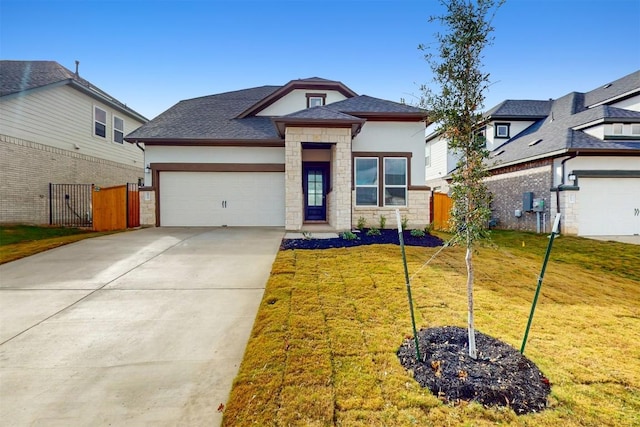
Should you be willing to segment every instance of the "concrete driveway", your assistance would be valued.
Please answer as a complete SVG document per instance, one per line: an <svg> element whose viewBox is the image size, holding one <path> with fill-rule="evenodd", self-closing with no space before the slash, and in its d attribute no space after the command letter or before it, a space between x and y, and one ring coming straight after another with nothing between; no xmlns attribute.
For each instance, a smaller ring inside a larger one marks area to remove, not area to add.
<svg viewBox="0 0 640 427"><path fill-rule="evenodd" d="M89 239L0 266L0 417L3 425L30 426L98 426L102 425L219 426L222 416L216 409L227 400L233 379L237 373L264 288L284 231L276 228L152 228Z"/></svg>

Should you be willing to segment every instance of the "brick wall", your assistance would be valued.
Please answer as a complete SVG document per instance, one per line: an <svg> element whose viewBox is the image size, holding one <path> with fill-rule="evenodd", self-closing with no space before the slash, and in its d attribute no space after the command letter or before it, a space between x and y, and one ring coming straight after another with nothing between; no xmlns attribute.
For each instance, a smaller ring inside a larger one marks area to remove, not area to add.
<svg viewBox="0 0 640 427"><path fill-rule="evenodd" d="M552 168L550 164L534 164L519 170L515 169L504 173L494 175L486 179L487 186L494 196L492 204L492 216L499 221L498 228L503 228L535 232L537 228L536 222L537 216L535 212L522 212L522 216L518 219L515 215L516 209L523 210L523 192L533 192L535 198L543 198L545 203L546 223L546 230L549 231L553 219L550 214L552 203L555 207L555 200L552 200L552 194L555 199L555 193L551 193L552 181Z"/></svg>
<svg viewBox="0 0 640 427"><path fill-rule="evenodd" d="M128 182L137 182L139 177L145 176L142 166L138 167L130 166L52 147L0 134L0 223L16 223L49 224L49 183L78 184L93 184L103 187L122 185Z"/></svg>

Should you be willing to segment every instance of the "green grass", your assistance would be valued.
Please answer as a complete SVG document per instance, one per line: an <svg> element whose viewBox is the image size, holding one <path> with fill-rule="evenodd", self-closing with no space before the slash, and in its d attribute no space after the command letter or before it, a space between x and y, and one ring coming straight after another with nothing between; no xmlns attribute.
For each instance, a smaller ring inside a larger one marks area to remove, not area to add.
<svg viewBox="0 0 640 427"><path fill-rule="evenodd" d="M395 354L403 340L412 335L401 256L398 246L384 245L317 251L302 250L282 251L277 255L241 366L224 414L224 426L402 426L425 425L479 426L492 425L553 426L640 426L640 284L640 246L561 236L556 239L526 348L526 355L537 364L553 384L547 411L518 417L507 408L485 408L477 404L446 405L418 385L402 367ZM522 339L548 239L542 235L514 232L493 232L493 246L479 248L475 255L476 275L475 296L477 329L519 348ZM424 264L439 248L407 248L418 326L466 325L466 276L462 248L447 248L425 268Z"/></svg>
<svg viewBox="0 0 640 427"><path fill-rule="evenodd" d="M112 233L110 232L94 232L89 230L74 228L55 227L26 225L4 225L0 227L0 264L12 261L44 251L60 246L88 238L95 237Z"/></svg>

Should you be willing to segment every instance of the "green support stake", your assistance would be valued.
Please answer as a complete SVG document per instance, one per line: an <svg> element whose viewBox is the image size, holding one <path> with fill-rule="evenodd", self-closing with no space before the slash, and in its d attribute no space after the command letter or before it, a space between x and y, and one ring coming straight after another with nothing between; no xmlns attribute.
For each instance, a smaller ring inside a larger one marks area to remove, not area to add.
<svg viewBox="0 0 640 427"><path fill-rule="evenodd" d="M558 232L559 223L561 215L562 214L558 213L555 218L554 225L550 237L548 246L546 252L541 271L539 278L538 277L537 287L532 305L528 321L523 340L520 351L523 355L534 313L541 288L546 268L549 258L553 243L555 237Z"/></svg>
<svg viewBox="0 0 640 427"><path fill-rule="evenodd" d="M407 263L406 258L403 235L402 232L402 226L400 214L398 209L396 209L396 214L398 229L399 238L404 266L405 278L408 296L412 324L415 344L416 348L416 352L417 360L421 362L421 357L419 349L419 343L415 320L411 290L410 282Z"/></svg>

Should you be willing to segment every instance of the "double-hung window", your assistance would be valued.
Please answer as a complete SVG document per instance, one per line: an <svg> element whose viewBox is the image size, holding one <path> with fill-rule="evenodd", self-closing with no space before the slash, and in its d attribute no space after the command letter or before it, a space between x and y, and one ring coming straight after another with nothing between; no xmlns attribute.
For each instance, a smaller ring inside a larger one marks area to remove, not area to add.
<svg viewBox="0 0 640 427"><path fill-rule="evenodd" d="M94 135L105 138L106 134L107 112L96 106L94 108Z"/></svg>
<svg viewBox="0 0 640 427"><path fill-rule="evenodd" d="M113 140L118 143L123 144L124 130L124 120L121 118L114 115L113 118Z"/></svg>
<svg viewBox="0 0 640 427"><path fill-rule="evenodd" d="M407 196L407 158L384 158L384 206L406 206Z"/></svg>
<svg viewBox="0 0 640 427"><path fill-rule="evenodd" d="M356 202L356 206L378 206L378 158L374 157L362 157L358 158L355 158L355 180Z"/></svg>

